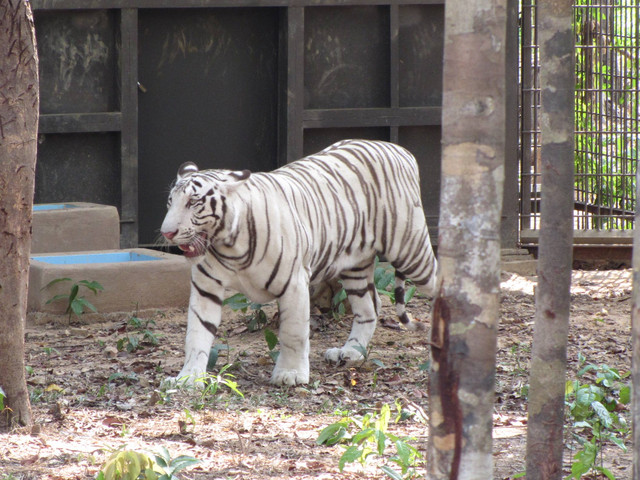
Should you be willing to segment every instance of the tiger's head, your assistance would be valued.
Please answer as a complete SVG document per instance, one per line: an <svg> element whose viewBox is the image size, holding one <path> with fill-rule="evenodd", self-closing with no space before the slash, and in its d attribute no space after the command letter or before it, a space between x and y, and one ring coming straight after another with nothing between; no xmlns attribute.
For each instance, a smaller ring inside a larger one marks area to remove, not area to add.
<svg viewBox="0 0 640 480"><path fill-rule="evenodd" d="M197 166L191 161L180 166L175 183L170 192L167 205L168 210L161 227L161 233L168 242L179 247L186 257L196 257L204 254L211 243L222 242L233 234L234 220L236 213L227 200L229 193L250 176L250 171L208 170L200 172Z"/></svg>

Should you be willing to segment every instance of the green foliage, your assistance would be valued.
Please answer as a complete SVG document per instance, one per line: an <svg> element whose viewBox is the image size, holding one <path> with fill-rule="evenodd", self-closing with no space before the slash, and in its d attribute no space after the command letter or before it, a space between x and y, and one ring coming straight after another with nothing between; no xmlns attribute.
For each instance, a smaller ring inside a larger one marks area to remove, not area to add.
<svg viewBox="0 0 640 480"><path fill-rule="evenodd" d="M191 456L182 455L172 459L169 452L166 447L162 447L160 453L154 454L156 465L160 470L162 474L157 480L173 480L179 478L174 475L179 471L196 464L201 461Z"/></svg>
<svg viewBox="0 0 640 480"><path fill-rule="evenodd" d="M332 300L332 315L336 320L345 315L346 311L346 307L345 302L347 299L347 295L346 291L343 287L335 294Z"/></svg>
<svg viewBox="0 0 640 480"><path fill-rule="evenodd" d="M150 454L143 453L132 450L125 450L123 446L112 454L102 467L95 480L178 480L176 473L199 462L196 458L182 455L172 460L170 452L163 446L160 453Z"/></svg>
<svg viewBox="0 0 640 480"><path fill-rule="evenodd" d="M73 282L72 278L57 278L47 284L44 288L50 287L58 283L65 282L72 282L69 293L55 295L46 302L46 305L56 301L64 300L67 304L65 314L68 314L70 320L72 313L79 317L87 309L97 313L96 307L83 296L78 295L82 286L97 295L99 291L104 291L103 287L99 282L95 281L82 280L78 282Z"/></svg>
<svg viewBox="0 0 640 480"><path fill-rule="evenodd" d="M280 352L275 350L275 349L279 342L277 336L274 332L267 328L265 328L264 331L265 338L269 351L269 355L275 364L280 353Z"/></svg>
<svg viewBox="0 0 640 480"><path fill-rule="evenodd" d="M5 408L5 403L6 395L4 391L0 385L0 412L3 412Z"/></svg>
<svg viewBox="0 0 640 480"><path fill-rule="evenodd" d="M639 159L637 137L634 131L630 132L629 122L637 111L638 59L624 58L626 47L633 47L637 41L637 20L622 8L615 8L609 11L597 6L593 6L586 0L577 0L575 10L576 53L575 156L575 186L578 193L578 199L587 203L620 209L631 217L635 209L635 175L637 163ZM631 229L634 225L631 218L596 218L593 226L597 228ZM600 48L605 43L611 47L611 54L602 54ZM636 0L621 0L621 5L632 2Z"/></svg>
<svg viewBox="0 0 640 480"><path fill-rule="evenodd" d="M573 435L581 448L574 456L574 461L571 467L571 475L566 479L578 479L591 472L597 472L613 480L613 474L603 466L602 452L605 444L612 443L625 451L624 436L628 434L629 428L624 417L617 413L630 403L630 385L623 380L630 374L622 374L617 370L606 365L587 364L583 356L579 354L579 363L582 367L578 373L578 379L567 381L565 389L565 400L573 425Z"/></svg>
<svg viewBox="0 0 640 480"><path fill-rule="evenodd" d="M156 325L154 320L144 320L134 315L129 320L126 329L134 331L128 333L117 341L117 347L118 351L124 351L133 352L145 346L157 346L159 343L159 336L153 332L150 328Z"/></svg>
<svg viewBox="0 0 640 480"><path fill-rule="evenodd" d="M376 267L374 273L374 282L376 289L380 295L386 295L391 299L392 303L396 303L395 294L395 269L390 265L380 265L376 257ZM408 303L416 293L416 289L415 285L410 285L405 290L404 304Z"/></svg>
<svg viewBox="0 0 640 480"><path fill-rule="evenodd" d="M361 418L346 416L341 420L326 427L321 431L316 441L320 445L332 446L338 444L342 445L346 449L339 460L339 468L342 472L347 463L359 462L363 466L371 455L384 456L386 447L391 443L395 448L395 453L388 460L400 467L400 472L388 464L381 467L382 471L392 479L408 479L417 476L415 468L422 458L418 450L407 442L412 439L399 437L389 432L388 428L391 417L391 409L388 404L383 404L378 413L367 413ZM397 414L395 420L396 424L402 417L402 406L396 401Z"/></svg>
<svg viewBox="0 0 640 480"><path fill-rule="evenodd" d="M238 384L233 380L234 376L226 371L231 368L232 364L227 364L220 369L219 373L214 375L208 373L199 378L196 379L195 382L201 384L203 387L199 397L193 404L194 409L202 409L205 405L215 403L217 399L217 394L221 387L225 387L240 397L244 397L244 395L238 388Z"/></svg>
<svg viewBox="0 0 640 480"><path fill-rule="evenodd" d="M389 297L392 303L395 303L395 270L390 264L380 264L376 256L374 275L374 285L379 295L383 295ZM338 318L344 315L346 310L344 303L348 297L344 288L336 293L332 300L332 311L334 318ZM405 293L404 304L408 303L416 293L416 288L414 284L405 289Z"/></svg>
<svg viewBox="0 0 640 480"><path fill-rule="evenodd" d="M219 358L221 350L227 350L227 356L230 349L229 345L225 344L215 344L210 350L208 361L206 369L207 372L212 372Z"/></svg>
<svg viewBox="0 0 640 480"><path fill-rule="evenodd" d="M252 302L244 295L239 292L223 301L223 305L227 305L234 311L240 311L246 314L249 309L251 311L248 316L249 321L248 326L249 331L257 331L268 323L268 319L266 314L262 308L263 304Z"/></svg>

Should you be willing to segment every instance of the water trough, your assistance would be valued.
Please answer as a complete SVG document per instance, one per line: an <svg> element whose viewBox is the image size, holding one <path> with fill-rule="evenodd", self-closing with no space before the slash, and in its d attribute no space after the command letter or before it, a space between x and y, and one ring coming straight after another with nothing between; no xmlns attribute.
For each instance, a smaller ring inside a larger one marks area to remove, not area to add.
<svg viewBox="0 0 640 480"><path fill-rule="evenodd" d="M54 279L69 278L76 282L82 280L97 281L105 288L95 296L91 291L82 289L80 295L84 296L97 308L100 313L141 310L145 309L179 307L188 305L190 286L190 265L183 256L141 248L120 250L86 251L60 253L32 254L30 262L28 308L29 312L46 312L54 314L64 314L66 307L64 300L54 302L47 304L48 300L56 295L69 293L72 282L58 282L53 285L48 286Z"/></svg>

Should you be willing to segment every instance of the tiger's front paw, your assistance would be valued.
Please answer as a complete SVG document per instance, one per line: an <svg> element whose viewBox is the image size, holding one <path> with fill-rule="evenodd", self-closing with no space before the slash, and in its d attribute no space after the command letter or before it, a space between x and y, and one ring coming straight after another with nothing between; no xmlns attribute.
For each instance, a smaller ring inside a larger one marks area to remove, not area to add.
<svg viewBox="0 0 640 480"><path fill-rule="evenodd" d="M325 353L325 360L330 363L339 364L351 362L355 362L365 360L362 354L356 350L350 347L344 347L342 348L332 348L328 349Z"/></svg>
<svg viewBox="0 0 640 480"><path fill-rule="evenodd" d="M309 381L309 375L308 371L304 372L292 369L281 369L276 366L273 371L270 382L275 385L280 385L293 386L303 384L307 384Z"/></svg>

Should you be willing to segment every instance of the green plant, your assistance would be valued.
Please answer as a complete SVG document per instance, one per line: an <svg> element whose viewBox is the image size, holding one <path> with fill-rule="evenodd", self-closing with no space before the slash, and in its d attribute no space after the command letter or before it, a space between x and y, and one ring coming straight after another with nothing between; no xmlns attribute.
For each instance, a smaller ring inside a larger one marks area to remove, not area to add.
<svg viewBox="0 0 640 480"><path fill-rule="evenodd" d="M346 416L341 420L326 427L321 431L316 442L320 445L333 445L340 444L346 449L339 460L339 468L342 472L345 465L356 461L363 465L371 455L383 456L387 445L391 442L395 447L395 453L388 460L400 467L400 472L387 464L379 468L390 478L402 480L416 477L416 466L421 461L422 457L418 450L407 442L412 439L397 436L389 432L388 428L391 417L391 409L388 404L383 404L378 413L367 413L361 418ZM395 420L396 424L402 418L402 406L396 401L397 414ZM350 430L356 430L351 435Z"/></svg>
<svg viewBox="0 0 640 480"><path fill-rule="evenodd" d="M103 287L99 282L95 281L82 280L78 282L74 282L71 278L56 278L49 283L43 288L47 288L62 282L72 282L69 293L56 295L49 299L46 303L47 304L57 301L63 300L67 302L65 313L69 315L70 320L73 313L78 317L83 314L86 308L97 313L96 307L83 296L79 296L81 287L85 288L97 295L99 291L104 291Z"/></svg>
<svg viewBox="0 0 640 480"><path fill-rule="evenodd" d="M214 375L208 373L196 379L195 382L201 384L203 388L198 399L193 404L194 409L201 409L207 404L214 403L218 392L221 387L227 388L240 397L244 397L244 395L238 388L238 384L233 380L234 376L226 371L233 365L231 364L227 364L221 368L218 374Z"/></svg>
<svg viewBox="0 0 640 480"><path fill-rule="evenodd" d="M117 341L117 347L118 351L126 350L129 352L133 352L141 348L144 345L158 346L159 342L159 336L151 330L151 326L155 326L155 321L150 319L146 320L140 319L136 314L130 318L127 324L126 329L132 328L134 332L128 333Z"/></svg>
<svg viewBox="0 0 640 480"><path fill-rule="evenodd" d="M220 351L225 350L227 351L227 360L229 360L229 353L230 349L229 345L225 344L215 344L210 350L208 361L206 369L207 372L212 372L219 358Z"/></svg>
<svg viewBox="0 0 640 480"><path fill-rule="evenodd" d="M389 264L381 264L376 256L375 262L374 279L375 287L379 295L384 295L390 298L391 302L395 304L395 269ZM344 315L346 311L345 302L347 298L347 293L343 287L334 296L332 300L332 316L336 319ZM416 285L411 285L405 290L404 303L406 304L412 299L416 292Z"/></svg>
<svg viewBox="0 0 640 480"><path fill-rule="evenodd" d="M263 309L263 304L256 303L251 301L243 294L238 293L222 301L224 305L229 306L234 311L240 311L245 314L250 308L251 312L248 316L249 321L248 326L249 331L257 331L269 322L266 314Z"/></svg>
<svg viewBox="0 0 640 480"><path fill-rule="evenodd" d="M388 296L394 304L396 302L395 295L395 269L390 265L379 264L377 257L376 260L376 265L374 273L374 284L379 294ZM415 285L409 284L409 287L405 289L404 300L405 304L409 302L416 293L416 289Z"/></svg>
<svg viewBox="0 0 640 480"><path fill-rule="evenodd" d="M275 347L278 345L279 341L275 333L269 329L265 328L264 331L265 338L269 351L269 355L275 364L280 352L275 350Z"/></svg>
<svg viewBox="0 0 640 480"><path fill-rule="evenodd" d="M613 443L626 452L623 437L628 434L629 428L624 417L617 412L630 402L630 385L624 381L630 373L622 374L617 370L606 365L587 364L583 356L579 354L579 365L582 366L577 375L579 379L566 381L565 400L573 425L573 436L581 448L575 455L571 468L571 475L566 479L578 479L592 471L605 475L608 479L614 479L613 474L603 464L603 448L606 443Z"/></svg>
<svg viewBox="0 0 640 480"><path fill-rule="evenodd" d="M102 467L95 480L179 480L175 473L199 462L196 458L188 456L182 456L172 459L170 454L166 447L162 447L161 452L148 454L139 452L132 450L124 450L125 446L122 446L112 454Z"/></svg>
<svg viewBox="0 0 640 480"><path fill-rule="evenodd" d="M334 319L337 320L341 317L345 315L346 311L346 307L345 302L347 298L346 289L342 288L332 297L331 313Z"/></svg>

